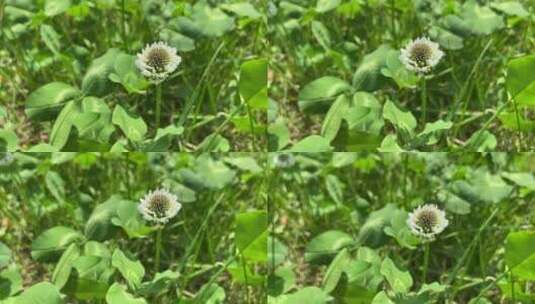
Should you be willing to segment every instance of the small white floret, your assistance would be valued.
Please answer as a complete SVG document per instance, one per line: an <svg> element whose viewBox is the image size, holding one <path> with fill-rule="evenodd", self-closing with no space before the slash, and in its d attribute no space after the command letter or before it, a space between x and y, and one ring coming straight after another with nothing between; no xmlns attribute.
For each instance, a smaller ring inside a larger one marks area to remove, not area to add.
<svg viewBox="0 0 535 304"><path fill-rule="evenodd" d="M410 228L412 232L416 235L426 239L432 240L439 234L448 226L449 222L446 218L446 215L444 211L439 209L436 205L431 204L427 204L418 207L410 213L407 220L407 224Z"/></svg>
<svg viewBox="0 0 535 304"><path fill-rule="evenodd" d="M444 55L444 52L440 50L439 44L432 41L426 37L418 38L410 42L405 48L401 49L400 60L405 66L409 70L421 73L427 73L438 64Z"/></svg>
<svg viewBox="0 0 535 304"><path fill-rule="evenodd" d="M167 223L170 219L177 215L180 210L182 206L178 201L177 196L164 189L157 189L157 190L149 192L145 197L140 200L140 204L138 206L138 210L143 216L146 220L155 222L163 224Z"/></svg>
<svg viewBox="0 0 535 304"><path fill-rule="evenodd" d="M170 46L163 42L156 42L152 44L145 46L141 53L138 53L135 63L141 73L155 83L159 83L165 80L171 73L175 71L181 62L181 57L177 53L176 48Z"/></svg>

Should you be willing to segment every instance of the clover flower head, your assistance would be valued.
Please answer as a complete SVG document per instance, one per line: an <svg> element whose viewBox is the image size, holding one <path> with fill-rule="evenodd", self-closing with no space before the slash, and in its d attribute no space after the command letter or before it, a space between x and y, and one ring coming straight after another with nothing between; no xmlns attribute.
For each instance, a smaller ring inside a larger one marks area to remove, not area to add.
<svg viewBox="0 0 535 304"><path fill-rule="evenodd" d="M276 153L273 159L273 162L276 167L283 168L287 168L291 167L295 164L295 160L294 156L290 153Z"/></svg>
<svg viewBox="0 0 535 304"><path fill-rule="evenodd" d="M178 201L177 196L164 189L157 189L152 191L145 195L145 197L140 200L140 204L138 206L138 210L143 216L146 220L156 222L161 224L165 224L179 212L182 206Z"/></svg>
<svg viewBox="0 0 535 304"><path fill-rule="evenodd" d="M170 46L165 43L160 41L146 46L141 52L137 54L137 58L135 62L136 65L140 71L145 77L149 78L152 83L159 83L165 80L171 73L175 71L181 62L181 57L177 55L177 51L176 48Z"/></svg>
<svg viewBox="0 0 535 304"><path fill-rule="evenodd" d="M439 44L432 41L426 37L422 37L411 41L405 48L401 49L400 60L408 70L414 71L420 73L426 73L430 72L432 68L438 64L444 55L444 52L440 50Z"/></svg>
<svg viewBox="0 0 535 304"><path fill-rule="evenodd" d="M446 218L444 210L439 209L435 204L426 204L418 207L410 213L407 221L407 225L411 228L412 233L427 240L433 240L439 234L448 226L449 222Z"/></svg>

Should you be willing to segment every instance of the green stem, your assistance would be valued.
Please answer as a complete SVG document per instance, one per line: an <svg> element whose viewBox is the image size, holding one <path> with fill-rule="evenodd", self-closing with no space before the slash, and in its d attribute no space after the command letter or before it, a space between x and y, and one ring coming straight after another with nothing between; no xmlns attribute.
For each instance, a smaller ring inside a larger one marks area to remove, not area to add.
<svg viewBox="0 0 535 304"><path fill-rule="evenodd" d="M122 21L121 19L122 27L122 34L123 46L128 52L128 45L126 39L126 27L125 8L125 0L122 0L121 3L121 15Z"/></svg>
<svg viewBox="0 0 535 304"><path fill-rule="evenodd" d="M422 121L424 125L427 119L427 87L426 80L425 76L422 76L422 89L421 93L422 111Z"/></svg>
<svg viewBox="0 0 535 304"><path fill-rule="evenodd" d="M252 115L252 112L248 104L247 105L247 109L249 121L250 126L251 130L252 142L252 150L255 151L256 151L255 148L256 147L255 140L254 123L254 119Z"/></svg>
<svg viewBox="0 0 535 304"><path fill-rule="evenodd" d="M428 264L429 260L429 255L430 247L429 242L425 242L424 253L424 266L422 276L422 285L425 284L427 277Z"/></svg>
<svg viewBox="0 0 535 304"><path fill-rule="evenodd" d="M159 82L156 86L156 108L155 112L156 118L155 122L156 130L160 127L160 118L161 110L162 90L162 84L160 83Z"/></svg>
<svg viewBox="0 0 535 304"><path fill-rule="evenodd" d="M163 227L158 227L156 237L156 247L155 266L155 273L159 272L160 266L161 245L162 232L163 228L162 230Z"/></svg>

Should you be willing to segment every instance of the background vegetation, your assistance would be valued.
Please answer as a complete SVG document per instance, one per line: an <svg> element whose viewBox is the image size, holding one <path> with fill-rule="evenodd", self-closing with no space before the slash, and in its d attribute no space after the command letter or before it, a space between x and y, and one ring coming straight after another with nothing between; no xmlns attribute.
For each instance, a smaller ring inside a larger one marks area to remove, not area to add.
<svg viewBox="0 0 535 304"><path fill-rule="evenodd" d="M118 154L76 153L14 154L14 161L8 166L0 166L0 303L40 303L45 304L68 303L265 303L264 289L267 254L267 234L266 195L263 167L265 160L262 155L232 154L216 156L183 154L129 153ZM176 194L183 206L181 212L164 227L161 267L155 270L155 233L153 224L142 220L136 206L148 191L163 187Z"/></svg>
<svg viewBox="0 0 535 304"><path fill-rule="evenodd" d="M266 19L260 2L227 1L47 0L7 0L0 3L0 39L3 45L0 55L0 135L2 151L19 149L44 152L59 151L153 151L164 152L168 149L175 151L201 150L206 151L264 151L265 139L259 136L265 128L265 113L267 106L267 59L259 57L266 43L265 34ZM163 85L161 126L155 124L155 86L148 83L134 65L135 55L145 46L156 41L164 41L177 49L183 61L178 68Z"/></svg>
<svg viewBox="0 0 535 304"><path fill-rule="evenodd" d="M535 196L534 155L495 153L488 154L406 153L359 154L355 153L295 153L295 166L284 168L273 168L269 178L269 187L275 189L269 197L272 237L268 244L270 272L268 292L271 303L534 303L535 221ZM424 203L437 205L446 212L450 224L431 245L428 266L424 263L424 245L412 235L406 223L407 212ZM423 281L423 271L427 268L427 278Z"/></svg>
<svg viewBox="0 0 535 304"><path fill-rule="evenodd" d="M468 150L473 151L532 151L534 144L533 108L535 96L529 92L535 83L534 67L535 25L532 1L380 0L322 0L318 1L291 0L276 2L270 6L268 34L272 61L270 78L269 151L290 149L296 152L339 151L368 151L398 152L403 150L434 151ZM408 71L399 60L399 51L411 40L425 35L439 43L446 56L425 78Z"/></svg>

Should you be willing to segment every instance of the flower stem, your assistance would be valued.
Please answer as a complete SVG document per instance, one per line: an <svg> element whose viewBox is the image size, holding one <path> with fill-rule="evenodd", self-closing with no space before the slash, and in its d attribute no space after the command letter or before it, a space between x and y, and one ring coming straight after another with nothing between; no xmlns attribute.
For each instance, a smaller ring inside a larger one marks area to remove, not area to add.
<svg viewBox="0 0 535 304"><path fill-rule="evenodd" d="M121 3L121 31L123 43L123 47L128 51L128 46L126 36L126 27L125 8L125 0L122 0Z"/></svg>
<svg viewBox="0 0 535 304"><path fill-rule="evenodd" d="M427 87L426 80L425 76L422 76L422 89L421 93L422 109L422 120L424 125L427 119Z"/></svg>
<svg viewBox="0 0 535 304"><path fill-rule="evenodd" d="M156 131L160 126L160 121L161 107L162 91L162 87L161 83L158 83L156 86L156 100L155 121Z"/></svg>
<svg viewBox="0 0 535 304"><path fill-rule="evenodd" d="M158 227L156 237L156 247L155 266L155 273L159 272L160 266L161 245L162 232L163 228L162 230L163 227Z"/></svg>
<svg viewBox="0 0 535 304"><path fill-rule="evenodd" d="M429 260L429 255L430 247L429 242L425 242L424 253L424 263L422 277L422 285L425 284L427 277L428 264Z"/></svg>

